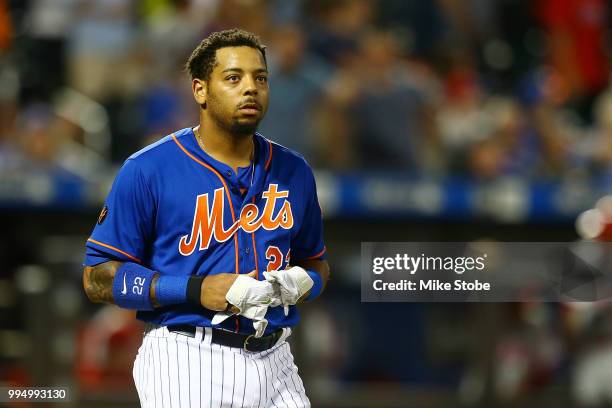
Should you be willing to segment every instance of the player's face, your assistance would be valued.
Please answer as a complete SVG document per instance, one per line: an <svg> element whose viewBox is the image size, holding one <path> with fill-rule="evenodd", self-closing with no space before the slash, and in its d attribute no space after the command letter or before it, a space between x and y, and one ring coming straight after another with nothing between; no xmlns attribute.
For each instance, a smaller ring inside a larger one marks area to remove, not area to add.
<svg viewBox="0 0 612 408"><path fill-rule="evenodd" d="M244 135L249 135L253 133L264 116L268 107L268 74L263 56L259 50L246 46L222 48L216 51L216 57L217 63L207 84L206 108L208 116L233 134Z"/></svg>

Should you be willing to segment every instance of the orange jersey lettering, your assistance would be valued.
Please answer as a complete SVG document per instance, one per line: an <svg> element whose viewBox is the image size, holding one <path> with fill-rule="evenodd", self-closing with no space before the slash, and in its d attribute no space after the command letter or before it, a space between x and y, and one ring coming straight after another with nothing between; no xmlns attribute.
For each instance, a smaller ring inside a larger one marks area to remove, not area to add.
<svg viewBox="0 0 612 408"><path fill-rule="evenodd" d="M179 253L184 256L190 256L196 248L203 250L208 248L213 237L217 242L224 242L230 239L237 230L241 228L248 233L256 232L261 227L267 230L274 230L278 228L289 229L293 227L294 222L291 204L288 199L290 191L278 191L278 184L270 184L267 190L263 192L262 197L265 202L262 212L255 204L248 203L242 208L239 218L226 230L223 224L225 212L224 188L219 188L214 191L213 199L211 205L208 193L197 196L192 225L190 233L181 237L179 243ZM283 201L277 214L273 214L277 204L281 199Z"/></svg>

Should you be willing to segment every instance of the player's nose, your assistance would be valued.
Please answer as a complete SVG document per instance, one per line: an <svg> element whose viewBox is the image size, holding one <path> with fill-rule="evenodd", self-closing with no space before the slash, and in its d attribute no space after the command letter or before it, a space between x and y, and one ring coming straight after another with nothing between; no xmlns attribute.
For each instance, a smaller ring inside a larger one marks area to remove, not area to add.
<svg viewBox="0 0 612 408"><path fill-rule="evenodd" d="M255 78L254 78L249 75L247 75L244 79L243 83L244 85L244 94L247 95L256 95L257 93L257 86Z"/></svg>

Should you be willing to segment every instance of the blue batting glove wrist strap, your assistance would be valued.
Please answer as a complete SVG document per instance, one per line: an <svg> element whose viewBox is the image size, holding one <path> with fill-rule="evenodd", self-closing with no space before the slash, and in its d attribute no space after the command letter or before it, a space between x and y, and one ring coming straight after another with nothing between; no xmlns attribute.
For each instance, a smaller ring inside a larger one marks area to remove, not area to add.
<svg viewBox="0 0 612 408"><path fill-rule="evenodd" d="M160 275L156 283L155 292L155 296L158 303L162 306L186 303L187 299L187 292L189 277L185 276Z"/></svg>
<svg viewBox="0 0 612 408"><path fill-rule="evenodd" d="M310 300L314 299L320 295L323 289L323 282L321 276L317 273L313 271L309 270L306 270L306 271L313 281L314 283L311 289L309 294L306 299L306 300Z"/></svg>
<svg viewBox="0 0 612 408"><path fill-rule="evenodd" d="M153 310L153 306L150 297L150 289L153 278L156 272L140 265L130 262L126 262L117 270L113 281L113 287L112 289L114 302L117 306L128 309L141 310Z"/></svg>

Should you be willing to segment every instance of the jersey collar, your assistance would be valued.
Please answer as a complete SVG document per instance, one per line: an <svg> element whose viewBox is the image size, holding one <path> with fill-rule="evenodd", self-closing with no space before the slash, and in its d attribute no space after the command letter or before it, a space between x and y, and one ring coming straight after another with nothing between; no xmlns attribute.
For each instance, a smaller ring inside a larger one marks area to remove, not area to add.
<svg viewBox="0 0 612 408"><path fill-rule="evenodd" d="M215 159L201 148L193 131L193 128L185 128L175 134L177 140L189 154L191 159L195 158L207 164L217 171L228 183L233 184L237 182L237 178L231 167ZM268 172L272 166L273 148L272 142L267 139L257 132L254 136L255 148L255 172L253 178L253 184L244 200L250 200L251 197L263 191Z"/></svg>

